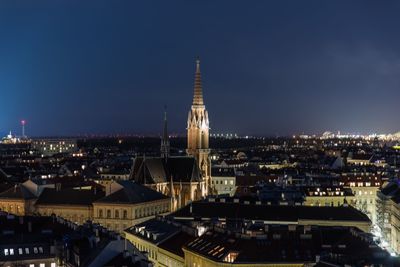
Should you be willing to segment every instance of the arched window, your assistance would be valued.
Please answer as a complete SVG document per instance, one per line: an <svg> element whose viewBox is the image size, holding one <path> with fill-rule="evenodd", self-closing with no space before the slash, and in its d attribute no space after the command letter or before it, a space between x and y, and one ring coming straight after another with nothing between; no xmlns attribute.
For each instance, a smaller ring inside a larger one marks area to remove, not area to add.
<svg viewBox="0 0 400 267"><path fill-rule="evenodd" d="M103 217L103 211L104 210L100 209L98 211L98 217L101 218Z"/></svg>
<svg viewBox="0 0 400 267"><path fill-rule="evenodd" d="M111 218L111 210L107 210L107 218Z"/></svg>
<svg viewBox="0 0 400 267"><path fill-rule="evenodd" d="M119 218L119 211L117 210L115 210L115 218Z"/></svg>
<svg viewBox="0 0 400 267"><path fill-rule="evenodd" d="M127 210L123 210L123 219L127 219Z"/></svg>

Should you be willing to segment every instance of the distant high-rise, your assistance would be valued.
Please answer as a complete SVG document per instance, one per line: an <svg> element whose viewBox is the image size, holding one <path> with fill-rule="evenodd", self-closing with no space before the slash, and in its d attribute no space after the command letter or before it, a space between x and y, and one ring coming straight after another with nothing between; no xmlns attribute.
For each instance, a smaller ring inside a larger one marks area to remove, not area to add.
<svg viewBox="0 0 400 267"><path fill-rule="evenodd" d="M25 135L25 130L26 120L21 120L22 134L21 138L22 137L23 138L27 137Z"/></svg>
<svg viewBox="0 0 400 267"><path fill-rule="evenodd" d="M206 190L209 191L210 187L211 165L209 154L210 154L209 143L209 122L208 113L205 107L203 97L201 77L200 66L200 60L196 59L196 65L193 102L188 115L187 126L187 154L196 158L199 168L206 183Z"/></svg>

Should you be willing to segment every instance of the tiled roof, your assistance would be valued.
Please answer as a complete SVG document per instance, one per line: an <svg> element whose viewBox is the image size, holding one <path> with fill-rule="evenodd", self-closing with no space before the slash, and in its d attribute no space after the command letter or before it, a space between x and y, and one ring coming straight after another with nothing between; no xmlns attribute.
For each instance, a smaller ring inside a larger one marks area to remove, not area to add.
<svg viewBox="0 0 400 267"><path fill-rule="evenodd" d="M105 195L104 191L99 191L75 189L68 188L59 190L51 188L45 188L40 196L36 202L36 205L91 205L95 201L99 199Z"/></svg>
<svg viewBox="0 0 400 267"><path fill-rule="evenodd" d="M24 199L22 200L34 199L35 197L35 195L33 194L27 189L23 186L21 185L16 185L1 193L0 194L0 199Z"/></svg>
<svg viewBox="0 0 400 267"><path fill-rule="evenodd" d="M128 203L133 204L165 199L169 198L168 197L160 193L145 186L132 181L121 181L117 183L122 184L123 188L115 192L96 201L98 203Z"/></svg>
<svg viewBox="0 0 400 267"><path fill-rule="evenodd" d="M182 181L183 182L198 181L202 178L195 158L191 157L170 157L166 160L160 157L145 158L139 157L135 159L135 161L132 170L131 177L136 181L142 184L147 184L162 183L169 182L172 176L173 181L178 182Z"/></svg>
<svg viewBox="0 0 400 267"><path fill-rule="evenodd" d="M171 223L166 223L168 222L160 220L156 218L136 225L126 230L125 231L131 234L139 237L152 243L158 244L173 236L181 231L181 227L178 226Z"/></svg>
<svg viewBox="0 0 400 267"><path fill-rule="evenodd" d="M237 264L252 263L313 263L316 259L316 255L321 255L324 259L341 261L342 259L348 263L359 265L359 259L363 259L366 262L374 262L378 259L381 263L386 261L388 254L377 246L362 238L363 233L354 229L349 228L313 227L306 233L301 229L290 231L282 229L278 225L277 229L271 229L262 236L254 238L249 236L245 237L238 235L209 231L185 245L184 249L188 250L217 262L233 262ZM381 256L376 256L380 253L384 254Z"/></svg>
<svg viewBox="0 0 400 267"><path fill-rule="evenodd" d="M182 249L183 246L195 238L194 236L188 234L188 233L181 231L179 233L160 243L159 247L168 251L183 258L184 257L184 253Z"/></svg>
<svg viewBox="0 0 400 267"><path fill-rule="evenodd" d="M279 221L296 222L299 220L315 220L338 221L349 221L370 222L367 216L359 211L351 207L324 207L302 206L259 205L255 204L229 203L198 201L191 204L170 215L177 219L183 217L217 218L236 219L258 220L273 221ZM191 208L193 212L189 212Z"/></svg>

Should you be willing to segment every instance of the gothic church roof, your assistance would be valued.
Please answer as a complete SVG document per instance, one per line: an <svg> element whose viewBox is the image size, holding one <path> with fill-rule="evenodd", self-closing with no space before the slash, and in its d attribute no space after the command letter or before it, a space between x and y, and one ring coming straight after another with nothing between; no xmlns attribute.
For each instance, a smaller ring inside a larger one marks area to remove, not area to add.
<svg viewBox="0 0 400 267"><path fill-rule="evenodd" d="M131 179L133 179L137 182L143 184L149 184L166 183L170 181L171 177L173 181L177 183L181 182L185 183L190 181L195 182L202 180L199 168L195 158L191 157L170 157L166 159L159 157L145 158L141 157L137 157L134 162L131 175Z"/></svg>

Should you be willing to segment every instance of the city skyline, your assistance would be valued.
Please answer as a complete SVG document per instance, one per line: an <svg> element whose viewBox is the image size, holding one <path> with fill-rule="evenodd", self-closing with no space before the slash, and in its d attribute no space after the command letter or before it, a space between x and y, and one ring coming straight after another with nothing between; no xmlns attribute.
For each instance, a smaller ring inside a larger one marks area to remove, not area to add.
<svg viewBox="0 0 400 267"><path fill-rule="evenodd" d="M343 1L299 0L240 1L232 0L162 1L96 0L78 1L62 0L14 1L4 0L0 5L0 266L69 267L202 267L241 266L264 267L289 266L400 266L400 129L399 120L400 78L400 1L353 0Z"/></svg>
<svg viewBox="0 0 400 267"><path fill-rule="evenodd" d="M153 3L120 5L113 3L48 3L22 7L14 3L2 3L0 11L0 31L4 37L0 47L0 80L1 94L0 133L4 135L10 130L17 133L21 131L19 121L26 119L26 135L41 136L106 134L158 134L162 132L163 110L167 106L170 133L185 133L184 127L193 89L195 58L199 55L202 64L204 99L210 114L210 133L232 132L244 135L289 136L296 134L321 134L326 131L356 133L393 133L399 131L397 100L400 96L400 39L396 33L400 20L397 15L400 10L400 4L391 0L380 6L372 1L354 1L346 3L320 3L316 1L286 1L250 4L244 7L238 3L221 1L217 3L207 2L203 4L191 2L177 4Z"/></svg>

